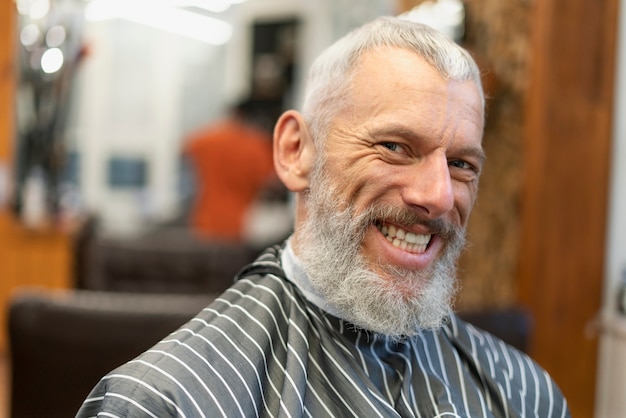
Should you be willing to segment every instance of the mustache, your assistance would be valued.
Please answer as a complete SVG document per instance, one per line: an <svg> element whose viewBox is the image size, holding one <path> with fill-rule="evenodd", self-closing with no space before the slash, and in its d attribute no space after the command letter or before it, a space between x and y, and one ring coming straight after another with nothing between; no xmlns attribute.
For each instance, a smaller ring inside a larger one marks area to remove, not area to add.
<svg viewBox="0 0 626 418"><path fill-rule="evenodd" d="M450 240L463 235L463 229L451 222L442 218L429 219L425 217L418 212L409 208L403 207L392 207L388 205L378 204L367 209L360 217L360 223L365 226L374 223L388 222L403 225L422 225L433 233L445 239Z"/></svg>

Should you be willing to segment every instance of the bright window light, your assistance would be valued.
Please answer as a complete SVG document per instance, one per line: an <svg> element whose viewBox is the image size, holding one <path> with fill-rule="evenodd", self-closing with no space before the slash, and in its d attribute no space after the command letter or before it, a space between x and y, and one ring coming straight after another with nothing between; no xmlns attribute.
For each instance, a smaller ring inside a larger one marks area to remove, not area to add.
<svg viewBox="0 0 626 418"><path fill-rule="evenodd" d="M215 13L220 13L226 11L231 5L235 4L244 3L246 0L180 0L170 0L171 5L177 7L193 7Z"/></svg>
<svg viewBox="0 0 626 418"><path fill-rule="evenodd" d="M232 26L227 22L211 17L168 6L172 2L167 2L151 0L95 0L86 5L85 18L90 21L98 21L118 18L127 20L153 27L179 35L205 42L214 45L220 45L225 43L232 37Z"/></svg>

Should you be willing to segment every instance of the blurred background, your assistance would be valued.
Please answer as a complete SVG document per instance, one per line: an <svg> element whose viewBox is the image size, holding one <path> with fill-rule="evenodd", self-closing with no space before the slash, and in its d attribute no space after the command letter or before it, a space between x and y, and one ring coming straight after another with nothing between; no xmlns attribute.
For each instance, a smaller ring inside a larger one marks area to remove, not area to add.
<svg viewBox="0 0 626 418"><path fill-rule="evenodd" d="M292 219L289 194L274 185L260 188L245 212L237 238L228 240L197 230L190 220L200 185L184 154L194 134L227 118L233 106L245 100L252 110L255 128L267 133L282 110L299 106L306 69L321 50L354 27L377 16L404 13L443 30L473 53L483 70L483 82L489 98L484 144L488 159L469 229L470 247L460 261L461 292L456 307L463 313L515 313L526 351L553 375L569 400L574 417L618 417L626 415L626 276L626 119L626 13L623 1L521 0L437 0L186 0L0 0L0 318L6 326L0 336L0 414L22 399L14 393L22 385L34 385L19 376L34 374L33 365L55 357L52 336L39 337L40 351L16 357L12 334L20 332L20 321L11 322L14 304L25 287L67 299L67 291L158 295L174 306L178 296L200 297L193 309L224 289L241 266L252 259L264 247L288 236ZM90 296L82 301L82 308L99 303ZM231 164L234 173L252 163ZM68 327L71 320L65 317L55 326ZM30 363L31 368L18 368L17 361Z"/></svg>

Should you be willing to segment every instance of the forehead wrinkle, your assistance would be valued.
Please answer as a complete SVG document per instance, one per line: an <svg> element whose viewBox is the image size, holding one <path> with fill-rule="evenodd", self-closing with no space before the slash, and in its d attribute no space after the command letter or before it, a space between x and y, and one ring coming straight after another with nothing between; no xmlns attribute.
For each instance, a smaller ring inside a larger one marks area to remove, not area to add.
<svg viewBox="0 0 626 418"><path fill-rule="evenodd" d="M448 114L453 113L452 117L458 118L458 109L453 109L454 106L460 106L462 110L461 113L467 115L465 118L467 121L476 119L484 127L485 113L484 107L482 104L478 91L478 87L472 81L456 81L452 80L447 83L447 94L449 98L448 107Z"/></svg>

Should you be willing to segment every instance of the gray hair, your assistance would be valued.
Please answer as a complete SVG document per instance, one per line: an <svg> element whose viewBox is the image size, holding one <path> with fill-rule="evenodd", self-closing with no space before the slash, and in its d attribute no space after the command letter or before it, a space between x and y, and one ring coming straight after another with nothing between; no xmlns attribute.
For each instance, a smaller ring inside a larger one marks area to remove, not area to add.
<svg viewBox="0 0 626 418"><path fill-rule="evenodd" d="M332 117L347 103L350 85L360 58L365 52L379 48L400 48L414 52L428 63L446 79L457 81L473 81L478 88L484 108L484 95L478 66L469 53L444 34L426 25L394 17L385 16L379 18L352 31L325 50L315 61L309 71L304 97L302 112L315 142L326 136Z"/></svg>

